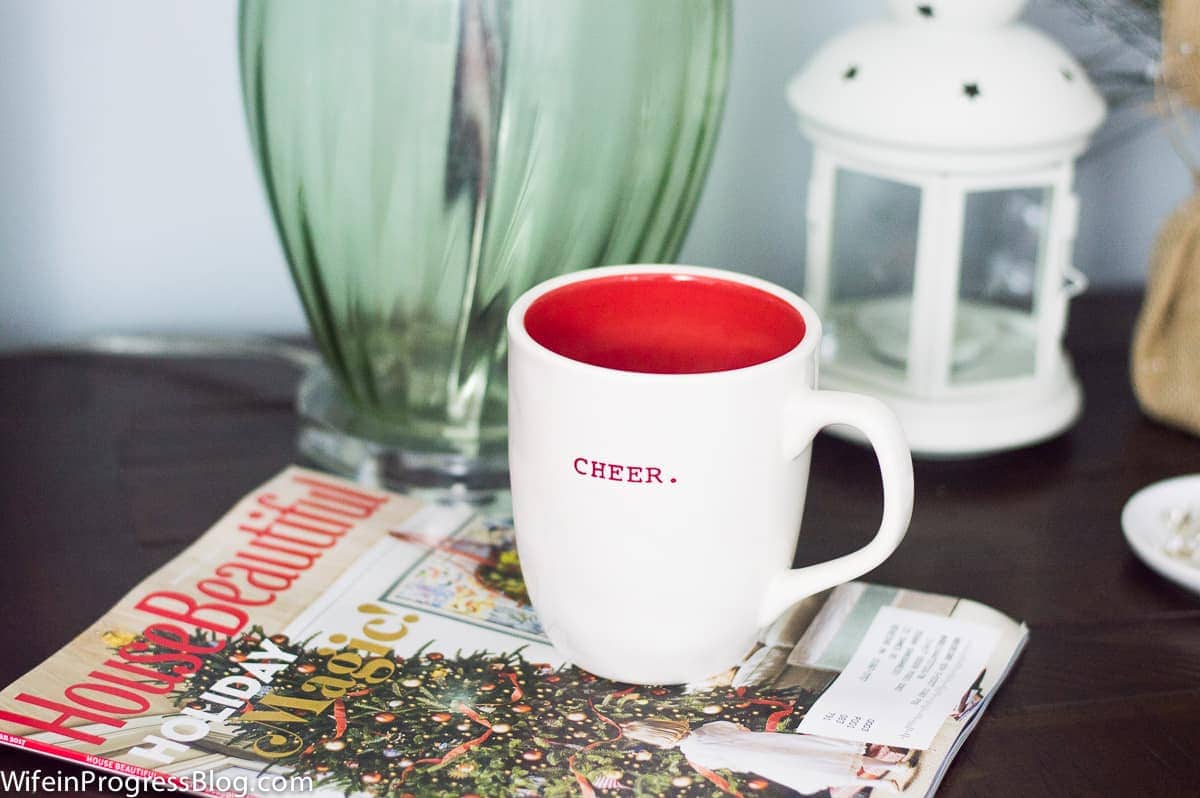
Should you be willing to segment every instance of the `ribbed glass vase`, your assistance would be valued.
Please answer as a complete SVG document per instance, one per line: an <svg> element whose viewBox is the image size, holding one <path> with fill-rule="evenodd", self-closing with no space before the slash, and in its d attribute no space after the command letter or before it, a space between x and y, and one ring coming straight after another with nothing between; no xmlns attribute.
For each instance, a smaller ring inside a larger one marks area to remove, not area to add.
<svg viewBox="0 0 1200 798"><path fill-rule="evenodd" d="M509 305L523 290L553 275L603 264L670 261L676 255L698 199L720 121L728 70L731 18L727 0L243 0L240 18L241 73L249 126L277 228L325 368L306 377L299 402L309 425L306 453L341 471L379 468L399 480L477 482L503 477L506 416L504 318Z"/></svg>

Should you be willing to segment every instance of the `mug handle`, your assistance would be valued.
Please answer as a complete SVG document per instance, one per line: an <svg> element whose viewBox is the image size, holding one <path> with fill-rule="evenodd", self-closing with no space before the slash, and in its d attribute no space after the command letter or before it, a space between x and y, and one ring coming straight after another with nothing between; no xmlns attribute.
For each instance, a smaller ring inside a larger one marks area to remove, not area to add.
<svg viewBox="0 0 1200 798"><path fill-rule="evenodd" d="M879 529L872 541L856 551L829 561L786 571L773 578L768 585L759 618L760 626L768 625L793 603L839 584L856 579L881 564L897 547L906 533L911 516L914 496L912 460L904 432L895 414L879 400L863 395L838 391L812 390L794 397L785 410L783 453L790 458L799 457L810 445L817 432L826 426L844 424L857 428L872 446L879 462L884 494L883 516Z"/></svg>

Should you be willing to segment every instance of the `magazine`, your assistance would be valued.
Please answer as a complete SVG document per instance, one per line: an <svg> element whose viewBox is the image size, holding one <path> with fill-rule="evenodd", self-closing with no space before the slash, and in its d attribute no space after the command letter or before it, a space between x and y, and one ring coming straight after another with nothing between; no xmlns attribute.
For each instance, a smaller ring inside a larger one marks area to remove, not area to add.
<svg viewBox="0 0 1200 798"><path fill-rule="evenodd" d="M73 641L0 693L0 742L91 766L74 788L114 788L113 779L145 779L161 787L211 795L305 793L417 796L815 795L835 798L930 795L1024 646L1027 628L991 609L967 600L865 583L846 584L801 602L772 624L740 663L698 684L654 686L614 683L565 663L545 637L522 580L511 523L480 518L465 506L429 504L292 466L247 496L193 545L149 577Z"/></svg>

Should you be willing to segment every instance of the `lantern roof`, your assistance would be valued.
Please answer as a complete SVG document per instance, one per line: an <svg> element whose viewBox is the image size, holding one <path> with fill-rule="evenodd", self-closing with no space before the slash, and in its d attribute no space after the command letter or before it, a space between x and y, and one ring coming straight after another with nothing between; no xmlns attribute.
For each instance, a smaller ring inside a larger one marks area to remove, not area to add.
<svg viewBox="0 0 1200 798"><path fill-rule="evenodd" d="M982 155L1050 153L1064 157L1076 155L1105 117L1104 102L1083 69L1067 51L1044 33L1015 21L1026 0L889 0L891 19L860 25L830 40L814 54L788 86L788 100L808 132L831 141L928 154Z"/></svg>

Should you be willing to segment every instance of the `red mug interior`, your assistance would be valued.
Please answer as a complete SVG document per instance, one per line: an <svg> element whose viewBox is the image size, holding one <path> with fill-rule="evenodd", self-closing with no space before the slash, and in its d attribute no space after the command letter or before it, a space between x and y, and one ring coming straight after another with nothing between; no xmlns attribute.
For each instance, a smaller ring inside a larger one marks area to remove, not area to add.
<svg viewBox="0 0 1200 798"><path fill-rule="evenodd" d="M795 348L805 337L804 317L794 306L771 293L746 284L710 276L662 272L611 275L573 282L547 292L531 303L524 316L525 329L536 342L559 355L591 365L623 371L662 374L684 374L718 372L748 367L771 360Z"/></svg>

